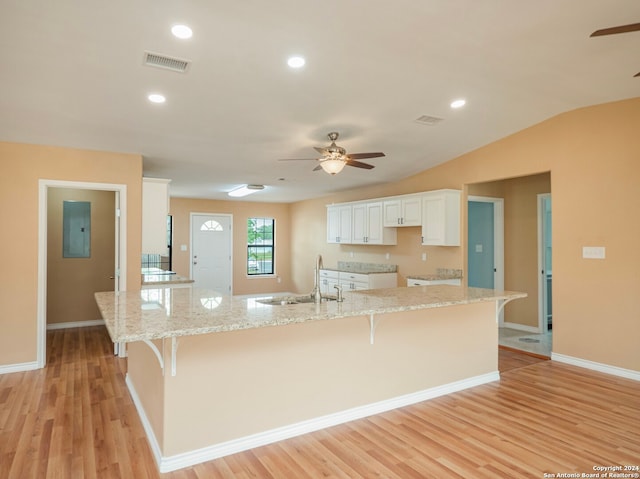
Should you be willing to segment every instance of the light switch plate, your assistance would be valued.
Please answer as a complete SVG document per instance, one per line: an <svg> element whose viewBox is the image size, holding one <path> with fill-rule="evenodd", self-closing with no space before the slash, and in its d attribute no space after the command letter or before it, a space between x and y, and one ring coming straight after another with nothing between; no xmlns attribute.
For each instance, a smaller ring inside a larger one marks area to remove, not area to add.
<svg viewBox="0 0 640 479"><path fill-rule="evenodd" d="M584 246L582 249L582 257L588 259L605 259L605 247L601 246Z"/></svg>
<svg viewBox="0 0 640 479"><path fill-rule="evenodd" d="M483 251L483 245L481 244L476 244L475 247L475 252L478 253L482 253Z"/></svg>
<svg viewBox="0 0 640 479"><path fill-rule="evenodd" d="M182 252L183 251L187 251L187 246L186 244L182 244L180 248Z"/></svg>

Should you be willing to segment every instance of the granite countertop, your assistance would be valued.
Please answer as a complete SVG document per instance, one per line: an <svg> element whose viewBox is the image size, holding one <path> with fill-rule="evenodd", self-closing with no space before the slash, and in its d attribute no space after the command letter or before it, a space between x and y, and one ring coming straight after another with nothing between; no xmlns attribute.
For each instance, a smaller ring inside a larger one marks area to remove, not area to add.
<svg viewBox="0 0 640 479"><path fill-rule="evenodd" d="M105 292L95 293L96 301L113 342L127 342L204 334L240 330L367 315L389 313L526 297L525 293L443 285L439 286L378 289L344 293L344 302L328 301L320 304L308 303L285 305L269 305L258 302L256 298L226 296L212 290L197 288L156 288L139 291Z"/></svg>

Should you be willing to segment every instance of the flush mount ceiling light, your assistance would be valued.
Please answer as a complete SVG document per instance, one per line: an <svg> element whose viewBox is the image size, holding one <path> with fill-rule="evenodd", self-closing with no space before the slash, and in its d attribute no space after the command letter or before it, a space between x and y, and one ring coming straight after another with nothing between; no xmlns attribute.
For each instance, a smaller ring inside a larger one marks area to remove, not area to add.
<svg viewBox="0 0 640 479"><path fill-rule="evenodd" d="M343 159L335 157L329 157L329 158L320 160L320 165L324 171L332 175L334 175L342 171L347 162Z"/></svg>
<svg viewBox="0 0 640 479"><path fill-rule="evenodd" d="M287 64L292 68L300 68L304 66L305 64L305 60L303 57L299 56L292 56L287 60Z"/></svg>
<svg viewBox="0 0 640 479"><path fill-rule="evenodd" d="M249 195L255 193L264 189L264 185L258 185L250 184L248 185L244 185L228 192L228 195L234 197L241 197Z"/></svg>
<svg viewBox="0 0 640 479"><path fill-rule="evenodd" d="M154 103L165 103L166 99L164 95L163 95L155 93L148 95L148 100Z"/></svg>
<svg viewBox="0 0 640 479"><path fill-rule="evenodd" d="M191 28L185 25L179 24L178 25L174 25L171 29L172 34L176 37L182 39L188 39L192 37L193 33Z"/></svg>
<svg viewBox="0 0 640 479"><path fill-rule="evenodd" d="M458 100L454 100L450 105L451 108L456 109L463 107L466 103L466 100L462 99L456 99Z"/></svg>

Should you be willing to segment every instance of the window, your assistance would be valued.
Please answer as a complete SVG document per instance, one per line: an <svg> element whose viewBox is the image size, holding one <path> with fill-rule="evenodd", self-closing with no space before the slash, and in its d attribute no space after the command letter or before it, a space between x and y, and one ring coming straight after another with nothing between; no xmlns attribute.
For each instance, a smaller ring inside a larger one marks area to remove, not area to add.
<svg viewBox="0 0 640 479"><path fill-rule="evenodd" d="M275 220L272 218L249 218L247 224L247 275L270 275L274 274L274 240Z"/></svg>

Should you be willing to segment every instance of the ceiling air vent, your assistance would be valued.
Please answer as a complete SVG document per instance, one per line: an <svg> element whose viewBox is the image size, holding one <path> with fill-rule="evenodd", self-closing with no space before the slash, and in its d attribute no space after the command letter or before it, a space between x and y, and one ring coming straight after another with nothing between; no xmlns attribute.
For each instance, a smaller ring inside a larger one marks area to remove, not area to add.
<svg viewBox="0 0 640 479"><path fill-rule="evenodd" d="M188 69L191 62L187 60L176 58L150 52L145 52L144 59L144 65L159 68L181 73L185 73Z"/></svg>
<svg viewBox="0 0 640 479"><path fill-rule="evenodd" d="M426 125L429 126L434 126L439 123L443 121L443 119L441 118L431 116L427 115L423 115L414 120L414 121L420 124Z"/></svg>

